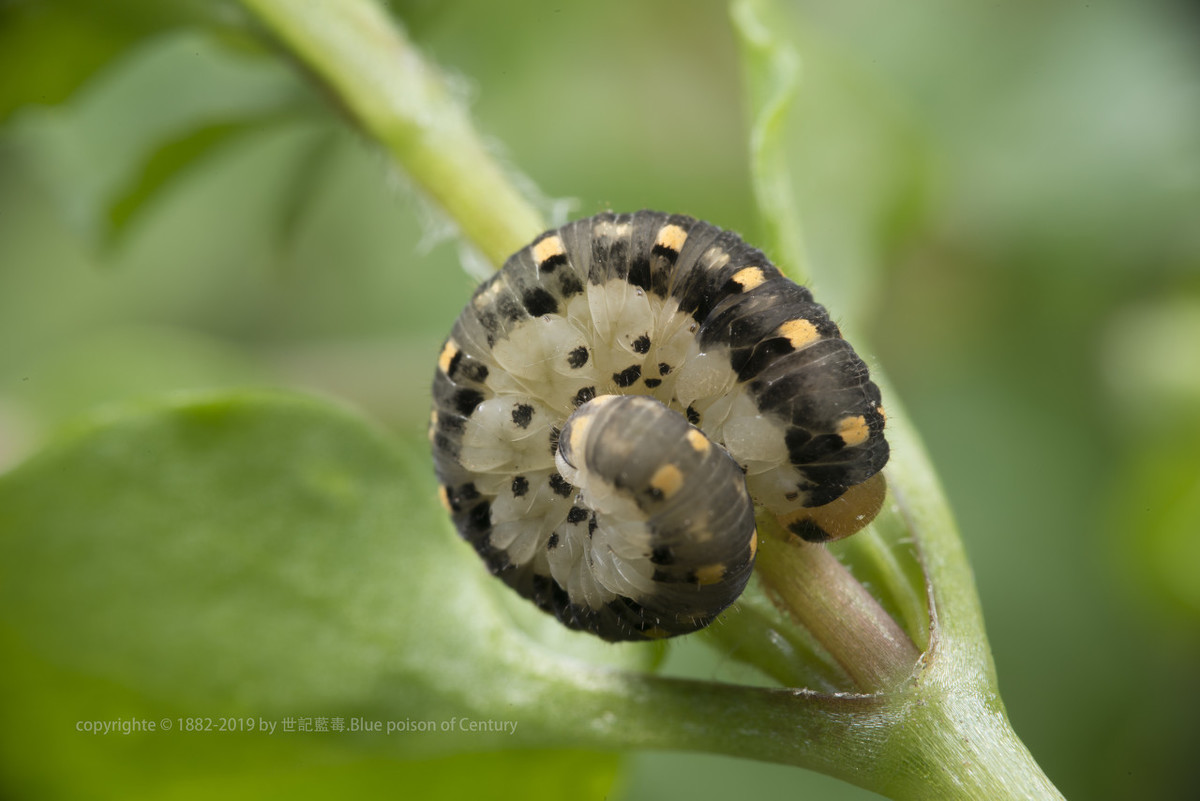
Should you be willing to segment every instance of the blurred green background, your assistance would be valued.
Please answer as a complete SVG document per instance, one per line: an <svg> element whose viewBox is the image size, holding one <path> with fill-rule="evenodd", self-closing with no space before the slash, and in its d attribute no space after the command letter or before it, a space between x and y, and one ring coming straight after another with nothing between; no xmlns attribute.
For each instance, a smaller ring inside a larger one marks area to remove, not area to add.
<svg viewBox="0 0 1200 801"><path fill-rule="evenodd" d="M1004 698L1014 726L1056 785L1070 798L1190 797L1200 697L1200 153L1200 7L1182 2L860 3L789 3L787 23L803 59L803 78L787 137L819 298L864 337L859 352L888 373L923 435L956 511L977 578ZM285 63L228 32L171 26L133 1L101 14L67 3L8 3L0 24L0 470L33 453L53 428L95 405L179 389L283 384L342 399L405 436L424 431L434 354L472 288L450 229L377 149L346 127ZM747 173L741 71L725 5L719 2L504 3L411 1L390 6L426 54L449 70L497 153L538 187L554 223L606 209L656 208L693 214L753 238L757 232ZM805 771L703 756L634 755L617 791L621 797L875 797ZM684 645L672 655L684 671L721 678L726 660Z"/></svg>

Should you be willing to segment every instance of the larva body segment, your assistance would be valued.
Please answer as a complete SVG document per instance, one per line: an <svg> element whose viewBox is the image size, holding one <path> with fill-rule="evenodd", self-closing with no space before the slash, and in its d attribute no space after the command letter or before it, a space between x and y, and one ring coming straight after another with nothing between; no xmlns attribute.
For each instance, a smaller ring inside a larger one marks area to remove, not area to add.
<svg viewBox="0 0 1200 801"><path fill-rule="evenodd" d="M493 573L566 624L614 641L685 634L705 626L740 595L752 568L754 544L753 503L768 508L796 535L816 541L852 533L871 519L883 497L876 475L889 457L879 393L863 363L808 291L783 277L762 254L729 232L685 216L642 212L598 215L541 235L476 290L438 356L430 433L442 496L461 535L475 547Z"/></svg>

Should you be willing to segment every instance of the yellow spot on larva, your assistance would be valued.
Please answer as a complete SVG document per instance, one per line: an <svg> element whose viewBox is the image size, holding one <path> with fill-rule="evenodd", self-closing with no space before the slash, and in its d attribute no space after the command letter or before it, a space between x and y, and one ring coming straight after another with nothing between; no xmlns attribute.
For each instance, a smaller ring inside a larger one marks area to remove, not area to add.
<svg viewBox="0 0 1200 801"><path fill-rule="evenodd" d="M683 486L683 475L679 468L672 464L664 464L652 476L650 480L651 488L659 492L665 499L672 496Z"/></svg>
<svg viewBox="0 0 1200 801"><path fill-rule="evenodd" d="M812 322L804 319L797 319L783 323L777 331L778 335L782 336L788 339L793 348L797 350L819 339L819 334Z"/></svg>
<svg viewBox="0 0 1200 801"><path fill-rule="evenodd" d="M621 239L629 236L631 228L630 223L626 222L615 222L611 220L600 220L595 222L592 230L594 238L609 239Z"/></svg>
<svg viewBox="0 0 1200 801"><path fill-rule="evenodd" d="M749 544L750 552L750 559L753 560L756 556L758 540L757 535L756 529L752 534L751 539Z"/></svg>
<svg viewBox="0 0 1200 801"><path fill-rule="evenodd" d="M722 563L716 563L696 569L695 574L697 584L701 586L706 586L720 582L724 576L726 571L726 566Z"/></svg>
<svg viewBox="0 0 1200 801"><path fill-rule="evenodd" d="M556 235L547 237L536 244L533 248L533 256L536 264L540 266L548 260L556 256L565 255L565 247L562 240L559 236Z"/></svg>
<svg viewBox="0 0 1200 801"><path fill-rule="evenodd" d="M731 280L740 285L743 292L749 291L759 286L766 281L765 276L760 267L755 266L743 268L733 275Z"/></svg>
<svg viewBox="0 0 1200 801"><path fill-rule="evenodd" d="M438 494L441 505L445 508L447 512L452 512L447 488L444 486L438 486Z"/></svg>
<svg viewBox="0 0 1200 801"><path fill-rule="evenodd" d="M676 252L681 250L687 238L687 232L679 226L673 224L662 227L658 233L655 243L655 245L667 248Z"/></svg>
<svg viewBox="0 0 1200 801"><path fill-rule="evenodd" d="M886 423L886 412L882 406L877 406L877 410L881 417Z"/></svg>
<svg viewBox="0 0 1200 801"><path fill-rule="evenodd" d="M581 460L586 440L587 432L592 420L592 414L576 416L571 425L571 429L569 441L569 445L576 458Z"/></svg>
<svg viewBox="0 0 1200 801"><path fill-rule="evenodd" d="M428 437L431 443L435 437L438 418L438 414L436 409L431 411L431 412L428 430Z"/></svg>
<svg viewBox="0 0 1200 801"><path fill-rule="evenodd" d="M844 417L838 424L838 433L848 448L860 445L868 439L870 433L865 419L862 415Z"/></svg>
<svg viewBox="0 0 1200 801"><path fill-rule="evenodd" d="M459 352L459 348L457 344L453 339L449 339L445 344L438 359L438 366L441 371L448 374L452 362Z"/></svg>
<svg viewBox="0 0 1200 801"><path fill-rule="evenodd" d="M642 632L643 636L648 639L661 639L670 636L668 632L663 629L658 627L653 627Z"/></svg>
<svg viewBox="0 0 1200 801"><path fill-rule="evenodd" d="M476 309L483 310L493 303L501 292L507 289L507 285L502 274L489 284L486 289L474 297L472 304Z"/></svg>
<svg viewBox="0 0 1200 801"><path fill-rule="evenodd" d="M603 406L610 403L620 396L612 394L605 394L603 395L599 395L588 402L589 412L594 413Z"/></svg>
<svg viewBox="0 0 1200 801"><path fill-rule="evenodd" d="M686 439L693 449L699 453L706 453L712 445L705 435L698 430L693 428L688 431L686 435Z"/></svg>

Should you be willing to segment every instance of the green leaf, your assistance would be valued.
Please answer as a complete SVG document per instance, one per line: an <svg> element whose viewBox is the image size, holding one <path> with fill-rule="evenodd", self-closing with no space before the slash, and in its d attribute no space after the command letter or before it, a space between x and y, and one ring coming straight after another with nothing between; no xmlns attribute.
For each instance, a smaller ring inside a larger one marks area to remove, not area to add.
<svg viewBox="0 0 1200 801"><path fill-rule="evenodd" d="M275 62L235 52L214 38L191 31L154 37L127 54L120 63L98 75L66 103L56 107L31 110L13 123L15 140L47 186L65 218L86 241L98 246L115 244L126 231L175 181L212 157L248 137L313 121L312 110L321 108L308 88Z"/></svg>
<svg viewBox="0 0 1200 801"><path fill-rule="evenodd" d="M159 145L147 154L138 174L119 194L109 200L107 210L108 223L104 230L107 244L111 245L118 241L140 214L157 201L165 190L220 151L247 136L297 121L295 115L286 112L205 123ZM287 201L294 202L308 196L288 194L284 196ZM289 209L286 215L289 224L298 210ZM306 165L297 165L297 174L304 174Z"/></svg>
<svg viewBox="0 0 1200 801"><path fill-rule="evenodd" d="M113 0L100 4L85 0L51 0L37 3L8 3L0 11L0 74L22 77L0 83L0 121L6 120L16 109L29 104L46 105L61 102L82 84L140 40L168 27L194 21L202 16L200 4L178 0L164 3L157 0Z"/></svg>
<svg viewBox="0 0 1200 801"><path fill-rule="evenodd" d="M91 786L151 766L146 792L215 763L249 774L313 756L336 762L548 743L546 718L555 704L572 704L572 694L544 678L547 671L588 676L574 660L644 667L654 649L610 648L560 626L495 582L451 531L437 502L423 445L397 449L359 419L325 403L289 395L245 394L186 399L106 413L80 426L26 464L0 478L0 643L11 680L0 689L1 725L27 736L0 749L28 783L63 788L76 780L54 768L67 763ZM180 731L86 737L75 729L78 720L178 719L182 716L282 721L305 717L436 722L433 733L193 734ZM453 723L464 720L515 720L514 731L469 731ZM566 780L556 761L577 765L578 757L556 755L526 766ZM584 785L601 786L613 764L579 774ZM484 793L492 780L486 773L456 782ZM56 756L25 761L30 752Z"/></svg>

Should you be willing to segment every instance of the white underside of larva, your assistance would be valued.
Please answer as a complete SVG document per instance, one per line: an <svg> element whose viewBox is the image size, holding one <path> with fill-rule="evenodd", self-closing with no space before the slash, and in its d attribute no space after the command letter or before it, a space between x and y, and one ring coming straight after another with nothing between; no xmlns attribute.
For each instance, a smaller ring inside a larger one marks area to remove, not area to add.
<svg viewBox="0 0 1200 801"><path fill-rule="evenodd" d="M682 414L690 406L701 415L701 428L709 438L725 447L746 473L747 486L756 502L779 514L802 507L804 498L786 500L786 493L796 494L800 476L787 461L783 422L759 413L753 397L738 383L725 351L700 352L694 318L677 312L675 301L651 295L621 279L589 287L566 303L565 315L549 315L526 321L495 342L490 355L498 369L491 370L485 383L495 395L478 406L466 423L459 456L462 466L478 475L475 482L480 492L497 495L491 506L491 544L506 551L510 561L551 575L572 597L598 609L617 596L640 598L654 593L648 529L635 507L605 486L580 476L564 476L587 496L561 497L549 484L558 469L548 443L552 428L559 428L575 408L574 399L583 387L595 387L595 394L640 394L652 396ZM567 514L576 504L597 510L598 528L589 538L587 521L568 523ZM642 364L641 379L628 387L618 387L612 377L635 364ZM514 422L512 411L517 402L533 407L532 419L524 428ZM567 355L585 345L590 356L583 368L569 368ZM515 475L527 478L528 490L518 498L511 487ZM633 343L646 334L652 343L645 354L635 352ZM656 388L645 386L646 377L662 380ZM660 376L659 363L670 365L670 372ZM557 533L556 547L547 549L548 541Z"/></svg>

